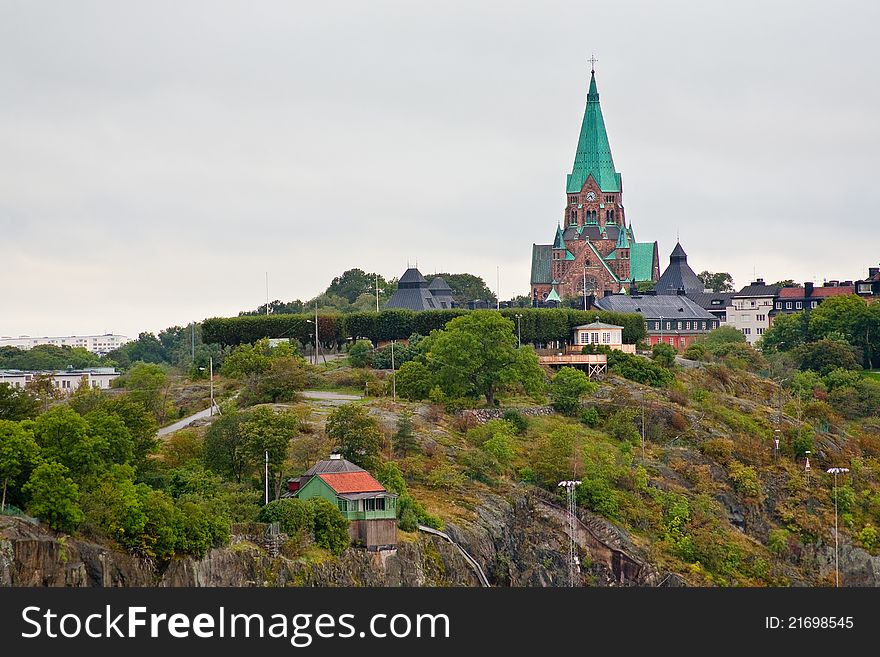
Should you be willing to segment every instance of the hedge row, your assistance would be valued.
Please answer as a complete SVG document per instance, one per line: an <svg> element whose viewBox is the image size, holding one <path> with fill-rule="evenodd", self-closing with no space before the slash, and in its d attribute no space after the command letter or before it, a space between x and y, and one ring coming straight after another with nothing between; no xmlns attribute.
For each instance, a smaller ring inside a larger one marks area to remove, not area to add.
<svg viewBox="0 0 880 657"><path fill-rule="evenodd" d="M422 311L392 309L379 312L334 313L320 314L318 320L319 336L323 345L337 344L346 339L366 338L374 342L405 339L414 333L426 335L435 329L442 329L452 319L472 311L460 309ZM599 321L624 327L623 338L625 343L634 343L647 337L642 315L592 310L513 308L499 311L502 315L512 320L516 331L516 314L521 315L520 326L522 343L540 344L569 340L575 326ZM206 319L202 324L203 340L208 343L219 343L225 346L252 343L261 338L294 338L304 344L311 344L314 340L314 315L304 314L248 316Z"/></svg>

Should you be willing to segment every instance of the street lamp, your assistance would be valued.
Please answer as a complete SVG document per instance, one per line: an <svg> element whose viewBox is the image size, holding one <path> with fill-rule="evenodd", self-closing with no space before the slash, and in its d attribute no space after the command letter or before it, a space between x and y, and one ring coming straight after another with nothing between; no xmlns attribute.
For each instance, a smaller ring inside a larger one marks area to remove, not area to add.
<svg viewBox="0 0 880 657"><path fill-rule="evenodd" d="M521 320L524 315L517 313L515 317L517 321L517 331L518 345L518 349L521 345Z"/></svg>
<svg viewBox="0 0 880 657"><path fill-rule="evenodd" d="M781 430L777 428L774 431L774 460L778 460L778 454L780 442L780 438Z"/></svg>
<svg viewBox="0 0 880 657"><path fill-rule="evenodd" d="M848 468L831 467L826 472L834 475L834 491L835 513L835 523L834 527L835 537L835 586L839 588L839 576L838 523L838 509L837 486L837 475L849 472Z"/></svg>
<svg viewBox="0 0 880 657"><path fill-rule="evenodd" d="M664 316L660 315L660 323L659 321L660 327L660 343L664 342L663 341L663 317Z"/></svg>

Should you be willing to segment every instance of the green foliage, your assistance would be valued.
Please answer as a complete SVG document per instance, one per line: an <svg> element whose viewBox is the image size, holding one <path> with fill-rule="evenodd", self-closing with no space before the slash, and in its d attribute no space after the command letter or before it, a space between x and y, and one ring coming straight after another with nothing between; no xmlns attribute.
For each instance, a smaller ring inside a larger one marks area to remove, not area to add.
<svg viewBox="0 0 880 657"><path fill-rule="evenodd" d="M731 326L721 326L709 332L697 340L694 344L700 344L707 352L712 353L721 346L729 344L746 343L745 335L739 330Z"/></svg>
<svg viewBox="0 0 880 657"><path fill-rule="evenodd" d="M751 466L746 466L734 459L729 465L729 475L734 484L734 488L742 495L746 498L759 502L763 499L763 491L761 483L758 478L756 470Z"/></svg>
<svg viewBox="0 0 880 657"><path fill-rule="evenodd" d="M506 409L502 416L502 420L510 424L517 435L525 435L529 425L527 418L521 413L514 409Z"/></svg>
<svg viewBox="0 0 880 657"><path fill-rule="evenodd" d="M574 469L576 428L569 426L560 426L537 437L532 448L530 461L537 481L540 485L554 491L559 481L570 478Z"/></svg>
<svg viewBox="0 0 880 657"><path fill-rule="evenodd" d="M22 491L30 500L28 510L34 516L42 520L54 529L67 533L74 531L85 518L79 504L79 489L75 482L68 476L69 470L62 464L55 462L47 462L41 464L34 469L27 483L23 486Z"/></svg>
<svg viewBox="0 0 880 657"><path fill-rule="evenodd" d="M129 395L132 400L140 404L155 417L161 421L164 417L166 412L166 396L167 376L165 372L159 365L141 362L133 364L129 371L123 378L124 387L129 391Z"/></svg>
<svg viewBox="0 0 880 657"><path fill-rule="evenodd" d="M635 422L639 411L629 408L621 408L611 414L605 422L605 428L606 432L617 440L634 443L639 442L640 438L640 433Z"/></svg>
<svg viewBox="0 0 880 657"><path fill-rule="evenodd" d="M566 415L574 416L580 408L582 397L588 394L595 393L598 389L598 385L590 381L586 374L582 371L573 367L566 366L561 368L553 378L550 384L549 393L552 405L556 410Z"/></svg>
<svg viewBox="0 0 880 657"><path fill-rule="evenodd" d="M830 391L840 388L851 387L856 388L861 384L862 378L860 372L849 369L840 368L836 368L827 373L823 378L826 388Z"/></svg>
<svg viewBox="0 0 880 657"><path fill-rule="evenodd" d="M316 544L328 550L335 555L341 555L350 543L350 537L348 533L348 522L336 505L320 497L308 499L307 504L311 506L314 519L314 536Z"/></svg>
<svg viewBox="0 0 880 657"><path fill-rule="evenodd" d="M88 431L98 455L103 461L118 464L125 464L131 462L134 456L134 443L129 429L118 415L99 408L88 413L84 418L88 425Z"/></svg>
<svg viewBox="0 0 880 657"><path fill-rule="evenodd" d="M805 343L809 337L809 329L810 313L801 312L790 314L781 314L776 316L771 324L759 341L758 345L762 352L766 354L778 352L788 352L794 350Z"/></svg>
<svg viewBox="0 0 880 657"><path fill-rule="evenodd" d="M876 529L873 525L868 524L858 533L858 540L867 551L872 551L877 547L880 542L880 538Z"/></svg>
<svg viewBox="0 0 880 657"><path fill-rule="evenodd" d="M768 537L768 549L778 557L784 556L789 551L789 533L786 529L779 528L770 530Z"/></svg>
<svg viewBox="0 0 880 657"><path fill-rule="evenodd" d="M2 481L2 502L0 502L0 511L5 511L7 500L7 491L10 485L16 490L26 481L31 471L38 465L40 458L40 449L35 440L32 432L24 428L20 423L7 420L0 420L0 481Z"/></svg>
<svg viewBox="0 0 880 657"><path fill-rule="evenodd" d="M799 362L800 370L812 370L824 376L836 369L841 368L849 370L859 370L861 367L855 356L852 347L846 343L835 340L824 339L805 344L797 348L794 353Z"/></svg>
<svg viewBox="0 0 880 657"><path fill-rule="evenodd" d="M683 355L686 359L702 361L707 359L708 352L705 346L698 341L697 341L690 344L686 349Z"/></svg>
<svg viewBox="0 0 880 657"><path fill-rule="evenodd" d="M867 368L880 368L880 306L876 304L867 304L865 300L854 295L833 297L826 299L814 310L809 313L809 331L812 340L819 340L839 336L862 354L862 364ZM823 368L808 366L823 373ZM841 362L840 366L849 369L849 365Z"/></svg>
<svg viewBox="0 0 880 657"><path fill-rule="evenodd" d="M109 354L109 358L126 370L131 364L139 362L156 364L170 361L167 350L160 340L151 332L143 332L139 334L138 339L127 343Z"/></svg>
<svg viewBox="0 0 880 657"><path fill-rule="evenodd" d="M855 387L838 387L829 394L829 401L836 411L848 419L866 418L880 416L880 382L867 378L862 378Z"/></svg>
<svg viewBox="0 0 880 657"><path fill-rule="evenodd" d="M394 461L388 461L381 465L376 474L376 478L387 490L401 495L407 492L407 488L405 480L399 467Z"/></svg>
<svg viewBox="0 0 880 657"><path fill-rule="evenodd" d="M405 456L409 453L417 451L419 446L413 431L412 414L409 410L403 410L398 418L396 431L392 437L392 443L396 452Z"/></svg>
<svg viewBox="0 0 880 657"><path fill-rule="evenodd" d="M7 383L0 383L0 420L19 421L36 417L39 412L39 400L28 390L19 388L15 388Z"/></svg>
<svg viewBox="0 0 880 657"><path fill-rule="evenodd" d="M799 396L803 400L810 399L818 393L824 393L827 389L824 380L815 372L809 371L798 372L793 375L789 382L789 386L793 393Z"/></svg>
<svg viewBox="0 0 880 657"><path fill-rule="evenodd" d="M257 340L254 344L242 344L234 348L226 357L223 363L222 371L224 375L234 378L240 378L252 375L258 375L268 371L271 364L272 352L268 339Z"/></svg>
<svg viewBox="0 0 880 657"><path fill-rule="evenodd" d="M595 407L590 407L582 410L579 415L579 420L585 425L589 427L594 428L598 426L600 421L599 413Z"/></svg>
<svg viewBox="0 0 880 657"><path fill-rule="evenodd" d="M133 463L138 467L142 467L147 462L148 454L154 449L157 444L156 434L157 426L156 420L144 406L128 395L112 397L105 397L97 408L111 414L118 416L125 425L131 435L133 454Z"/></svg>
<svg viewBox="0 0 880 657"><path fill-rule="evenodd" d="M697 275L707 289L710 289L714 292L725 292L734 290L732 277L729 273L723 272L712 273L708 271L704 271Z"/></svg>
<svg viewBox="0 0 880 657"><path fill-rule="evenodd" d="M244 477L250 473L253 465L246 441L240 429L243 419L242 414L236 413L227 413L214 421L206 433L204 443L204 457L206 466L216 472L241 484Z"/></svg>
<svg viewBox="0 0 880 657"><path fill-rule="evenodd" d="M671 384L674 380L674 375L667 369L647 359L615 350L608 358L608 365L614 373L636 382L655 387L662 387Z"/></svg>
<svg viewBox="0 0 880 657"><path fill-rule="evenodd" d="M663 343L658 343L653 346L652 351L652 359L658 364L668 369L674 368L675 364L675 358L677 354L677 350L669 344Z"/></svg>
<svg viewBox="0 0 880 657"><path fill-rule="evenodd" d="M270 407L258 407L241 415L237 429L242 441L243 457L250 465L251 471L256 470L259 474L264 486L266 485L264 468L258 467L264 463L267 454L270 480L270 489L274 489L275 499L280 497L286 460L288 455L290 441L300 433L302 426L300 418L293 412L274 412Z"/></svg>
<svg viewBox="0 0 880 657"><path fill-rule="evenodd" d="M379 464L379 454L382 442L382 436L374 419L370 417L364 407L356 404L346 404L334 410L327 419L326 430L327 435L334 439L341 453L345 458L367 470L372 470L377 468Z"/></svg>
<svg viewBox="0 0 880 657"><path fill-rule="evenodd" d="M353 343L348 349L348 358L349 364L353 367L362 368L372 366L372 356L373 346L370 341L361 339Z"/></svg>
<svg viewBox="0 0 880 657"><path fill-rule="evenodd" d="M855 509L857 500L856 494L853 488L849 485L840 485L842 486L837 486L836 493L838 508L841 513L850 513ZM834 495L834 491L832 491L832 498Z"/></svg>
<svg viewBox="0 0 880 657"><path fill-rule="evenodd" d="M396 373L396 385L397 393L403 398L415 401L422 400L428 397L433 386L433 378L430 372L426 366L420 362L414 361L410 361L403 364Z"/></svg>
<svg viewBox="0 0 880 657"><path fill-rule="evenodd" d="M768 369L768 364L765 358L749 344L745 343L734 343L732 342L721 345L714 349L713 355L720 360L732 368L757 372Z"/></svg>
<svg viewBox="0 0 880 657"><path fill-rule="evenodd" d="M507 423L502 421L503 430L494 431L491 436L482 444L481 449L494 458L502 470L510 466L515 455L514 444L514 434L513 427Z"/></svg>
<svg viewBox="0 0 880 657"><path fill-rule="evenodd" d="M543 374L534 350L526 346L518 349L513 322L492 311L474 311L466 315L454 319L434 337L432 346L427 358L437 383L448 397L476 397L484 394L488 405L494 405L497 390L515 384L522 386L530 395L539 393L543 385Z"/></svg>
<svg viewBox="0 0 880 657"><path fill-rule="evenodd" d="M0 347L0 369L14 369L36 371L64 370L69 368L80 369L101 365L101 358L83 348L76 347L49 345L37 345L28 350L24 350L14 347Z"/></svg>
<svg viewBox="0 0 880 657"><path fill-rule="evenodd" d="M292 537L299 535L312 535L315 527L315 506L297 498L285 498L271 501L261 509L259 518L261 522L268 523L278 522L281 531Z"/></svg>
<svg viewBox="0 0 880 657"><path fill-rule="evenodd" d="M101 464L101 446L89 434L89 426L86 420L71 409L63 406L58 406L40 416L34 423L34 435L42 450L43 458L47 461L54 461L65 466L78 482L98 471Z"/></svg>
<svg viewBox="0 0 880 657"><path fill-rule="evenodd" d="M241 404L246 405L252 405L262 403L275 403L296 401L298 392L306 388L308 380L308 371L306 362L303 358L296 356L289 356L277 357L273 355L269 362L268 370L262 374L248 376L245 388L241 393Z"/></svg>

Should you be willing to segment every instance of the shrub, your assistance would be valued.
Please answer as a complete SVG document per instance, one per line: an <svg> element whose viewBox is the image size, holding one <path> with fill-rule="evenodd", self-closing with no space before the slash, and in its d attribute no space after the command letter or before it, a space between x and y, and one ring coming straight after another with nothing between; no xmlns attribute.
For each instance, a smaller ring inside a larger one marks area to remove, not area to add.
<svg viewBox="0 0 880 657"><path fill-rule="evenodd" d="M595 428L600 423L600 417L596 407L584 408L579 415L579 420L588 427Z"/></svg>
<svg viewBox="0 0 880 657"><path fill-rule="evenodd" d="M528 419L519 412L513 409L508 409L502 414L502 419L513 427L517 435L524 435L528 428Z"/></svg>
<svg viewBox="0 0 880 657"><path fill-rule="evenodd" d="M610 415L605 424L605 431L618 440L630 442L638 442L640 439L640 434L636 424L636 417L638 413L635 409L626 408L622 408Z"/></svg>
<svg viewBox="0 0 880 657"><path fill-rule="evenodd" d="M730 463L729 470L729 475L734 484L734 488L745 497L760 502L763 497L762 487L754 467L750 466L746 466L734 460Z"/></svg>
<svg viewBox="0 0 880 657"><path fill-rule="evenodd" d="M780 528L771 530L768 535L768 549L774 554L779 557L783 556L788 552L789 546L789 532L785 529Z"/></svg>
<svg viewBox="0 0 880 657"><path fill-rule="evenodd" d="M652 351L652 359L660 365L669 369L673 368L675 365L675 359L677 352L675 348L665 343L658 343L653 346Z"/></svg>
<svg viewBox="0 0 880 657"><path fill-rule="evenodd" d="M29 480L23 487L22 492L31 499L28 508L31 514L44 521L55 530L71 533L84 519L84 515L78 503L79 489L72 479L68 477L69 471L63 464L48 461L35 468Z"/></svg>
<svg viewBox="0 0 880 657"><path fill-rule="evenodd" d="M608 365L614 373L636 382L655 387L660 387L668 385L674 381L674 376L670 370L644 358L614 350L608 357Z"/></svg>
<svg viewBox="0 0 880 657"><path fill-rule="evenodd" d="M364 368L372 365L372 358L373 344L368 340L358 340L348 347L348 359L350 366L358 368Z"/></svg>
<svg viewBox="0 0 880 657"><path fill-rule="evenodd" d="M306 501L312 508L314 520L314 536L316 544L328 550L333 554L338 556L350 545L350 537L348 531L348 522L336 505L323 498L314 497Z"/></svg>
<svg viewBox="0 0 880 657"><path fill-rule="evenodd" d="M582 397L589 393L594 392L598 389L598 385L590 381L584 372L575 368L566 366L561 368L553 378L550 384L550 395L552 406L558 411L566 415L574 415L580 407Z"/></svg>
<svg viewBox="0 0 880 657"><path fill-rule="evenodd" d="M701 361L707 358L708 353L704 345L699 342L695 342L688 346L683 355L687 359Z"/></svg>
<svg viewBox="0 0 880 657"><path fill-rule="evenodd" d="M858 538L863 547L872 552L878 545L878 533L875 527L868 523L858 534Z"/></svg>
<svg viewBox="0 0 880 657"><path fill-rule="evenodd" d="M722 463L728 462L732 457L734 446L734 442L727 438L711 438L704 441L700 446L701 451L707 456Z"/></svg>
<svg viewBox="0 0 880 657"><path fill-rule="evenodd" d="M399 395L406 399L417 401L428 398L431 393L434 386L432 375L425 365L416 361L410 361L403 364L396 373L396 388Z"/></svg>
<svg viewBox="0 0 880 657"><path fill-rule="evenodd" d="M315 507L297 498L285 498L275 501L271 501L261 509L259 518L261 522L269 523L278 522L281 531L292 537L301 534L311 535L314 529L315 521Z"/></svg>

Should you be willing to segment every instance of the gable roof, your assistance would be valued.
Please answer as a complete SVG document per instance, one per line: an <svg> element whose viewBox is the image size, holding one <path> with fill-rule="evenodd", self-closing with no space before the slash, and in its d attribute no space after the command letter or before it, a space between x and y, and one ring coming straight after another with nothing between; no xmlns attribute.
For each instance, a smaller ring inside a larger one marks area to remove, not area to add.
<svg viewBox="0 0 880 657"><path fill-rule="evenodd" d="M638 281L652 281L654 278L654 269L657 246L656 242L641 243L633 242L630 251L630 270L632 279Z"/></svg>
<svg viewBox="0 0 880 657"><path fill-rule="evenodd" d="M356 472L365 472L364 469L345 459L339 458L321 460L316 463L303 474L303 477L311 476L323 473Z"/></svg>
<svg viewBox="0 0 880 657"><path fill-rule="evenodd" d="M716 309L724 309L729 305L731 300L735 293L733 292L692 292L685 295L705 310Z"/></svg>
<svg viewBox="0 0 880 657"><path fill-rule="evenodd" d="M777 285L766 285L762 279L758 279L758 280L743 288L738 293L734 294L734 298L749 297L775 297L781 291L781 286Z"/></svg>
<svg viewBox="0 0 880 657"><path fill-rule="evenodd" d="M552 249L552 245L537 245L533 244L531 274L531 284L550 284L552 280L551 271Z"/></svg>
<svg viewBox="0 0 880 657"><path fill-rule="evenodd" d="M618 294L605 297L596 302L596 306L604 310L640 314L646 318L655 319L662 317L669 320L686 319L691 320L696 319L717 320L716 317L683 295L654 295L632 296Z"/></svg>
<svg viewBox="0 0 880 657"><path fill-rule="evenodd" d="M317 475L338 494L372 492L384 492L385 488L374 478L368 472L363 471L359 472L325 473Z"/></svg>
<svg viewBox="0 0 880 657"><path fill-rule="evenodd" d="M812 288L812 292L808 298L822 298L855 294L855 286L823 286ZM802 299L806 298L806 289L802 287L793 287L784 287L779 290L778 297L783 298Z"/></svg>
<svg viewBox="0 0 880 657"><path fill-rule="evenodd" d="M582 325L573 327L575 329L622 329L625 327L595 321L589 324Z"/></svg>
<svg viewBox="0 0 880 657"><path fill-rule="evenodd" d="M567 177L567 193L579 193L591 175L602 191L613 192L621 192L621 176L615 169L599 101L599 95L593 70L591 77L588 95L572 171Z"/></svg>

